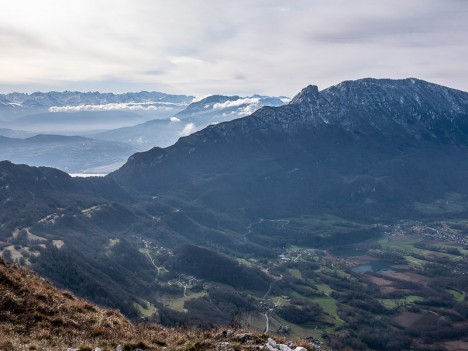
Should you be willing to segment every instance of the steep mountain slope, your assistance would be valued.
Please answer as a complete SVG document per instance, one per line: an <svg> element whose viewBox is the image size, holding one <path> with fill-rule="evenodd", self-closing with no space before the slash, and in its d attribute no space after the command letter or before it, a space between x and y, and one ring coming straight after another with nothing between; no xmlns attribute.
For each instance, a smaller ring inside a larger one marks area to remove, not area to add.
<svg viewBox="0 0 468 351"><path fill-rule="evenodd" d="M69 346L73 346L73 342L81 344L98 340L117 340L129 334L134 327L117 311L105 310L73 296L70 292L57 290L49 283L32 271L21 268L0 258L0 349L13 350L21 344L28 344L32 347L43 347L58 348L52 344L59 342L63 345L68 340Z"/></svg>
<svg viewBox="0 0 468 351"><path fill-rule="evenodd" d="M415 212L413 203L431 201L442 197L449 192L464 192L468 185L468 161L465 156L468 144L468 94L415 79L395 80L364 79L342 83L319 92L315 86L308 86L287 105L277 108L265 107L248 117L209 127L182 140L167 149L155 148L147 152L136 154L120 169L109 176L125 187L141 193L175 196L214 210L249 218L275 218L301 214L329 212L341 215L368 217L391 217Z"/></svg>

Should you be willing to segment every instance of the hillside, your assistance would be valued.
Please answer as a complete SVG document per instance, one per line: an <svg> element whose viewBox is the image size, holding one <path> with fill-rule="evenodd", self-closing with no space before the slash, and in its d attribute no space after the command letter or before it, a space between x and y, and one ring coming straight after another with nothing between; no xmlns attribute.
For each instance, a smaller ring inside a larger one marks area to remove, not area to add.
<svg viewBox="0 0 468 351"><path fill-rule="evenodd" d="M5 351L24 350L62 350L68 348L83 350L93 350L98 347L104 350L115 350L119 344L122 350L156 350L169 348L171 350L223 350L241 348L245 350L256 350L267 343L267 336L231 330L223 332L219 330L204 331L173 329L150 324L138 325L132 324L116 310L104 309L76 297L68 291L58 289L32 271L21 268L0 258L0 349ZM305 351L305 348L297 348Z"/></svg>

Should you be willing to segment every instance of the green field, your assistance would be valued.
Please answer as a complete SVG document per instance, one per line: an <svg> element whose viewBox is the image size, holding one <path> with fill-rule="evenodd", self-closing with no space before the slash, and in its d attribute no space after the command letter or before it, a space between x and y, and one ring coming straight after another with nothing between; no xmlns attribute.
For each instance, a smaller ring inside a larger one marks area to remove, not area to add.
<svg viewBox="0 0 468 351"><path fill-rule="evenodd" d="M424 299L419 296L411 295L409 295L404 298L400 299L379 299L379 300L386 308L390 309L394 309L400 306L413 303L418 301L422 301Z"/></svg>
<svg viewBox="0 0 468 351"><path fill-rule="evenodd" d="M170 308L176 311L181 312L186 312L186 310L184 307L185 302L190 300L193 299L199 298L207 295L207 293L205 292L200 292L196 293L189 293L189 295L178 298L172 298L163 300L166 305Z"/></svg>
<svg viewBox="0 0 468 351"><path fill-rule="evenodd" d="M339 318L338 314L337 301L334 299L330 297L319 297L321 298L317 298L311 299L311 301L316 303L329 315L333 318L335 319L337 327L345 322Z"/></svg>
<svg viewBox="0 0 468 351"><path fill-rule="evenodd" d="M143 317L150 317L154 315L157 311L157 310L152 303L146 302L145 305L143 305L135 303L134 305L136 308L139 314Z"/></svg>
<svg viewBox="0 0 468 351"><path fill-rule="evenodd" d="M326 295L328 296L329 295L333 292L333 288L332 290L328 285L324 284L317 284L316 286L318 290L322 292Z"/></svg>
<svg viewBox="0 0 468 351"><path fill-rule="evenodd" d="M447 289L447 293L448 291L453 297L456 301L460 302L464 301L464 294L463 294L458 291L456 291L452 289Z"/></svg>

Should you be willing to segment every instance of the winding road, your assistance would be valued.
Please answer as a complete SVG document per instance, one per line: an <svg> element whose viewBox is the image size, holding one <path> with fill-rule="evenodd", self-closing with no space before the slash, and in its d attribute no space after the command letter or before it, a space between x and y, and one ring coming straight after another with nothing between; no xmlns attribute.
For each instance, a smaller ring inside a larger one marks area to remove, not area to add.
<svg viewBox="0 0 468 351"><path fill-rule="evenodd" d="M267 334L268 334L269 330L270 319L270 315L278 306L281 299L281 297L279 297L273 308L268 309L268 311L264 313L266 326L265 324L265 329L264 333ZM269 285L268 289L264 296L263 296L262 300L265 301L272 289L273 284L277 281L275 280L273 280ZM281 280L283 277L283 275L281 274L279 279L277 280Z"/></svg>

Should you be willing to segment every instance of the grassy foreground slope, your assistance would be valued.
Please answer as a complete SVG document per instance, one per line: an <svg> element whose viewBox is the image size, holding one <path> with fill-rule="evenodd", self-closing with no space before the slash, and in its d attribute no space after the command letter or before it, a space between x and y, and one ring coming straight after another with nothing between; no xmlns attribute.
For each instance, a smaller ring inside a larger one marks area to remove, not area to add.
<svg viewBox="0 0 468 351"><path fill-rule="evenodd" d="M117 311L102 308L77 298L67 291L58 289L35 273L0 258L0 350L10 351L21 350L63 350L69 348L80 350L94 350L98 347L102 350L117 350L119 345L122 350L156 350L160 349L192 351L199 350L223 350L230 349L257 350L264 346L268 336L240 331L231 331L209 330L205 331L168 328L152 324L136 325L131 323Z"/></svg>

